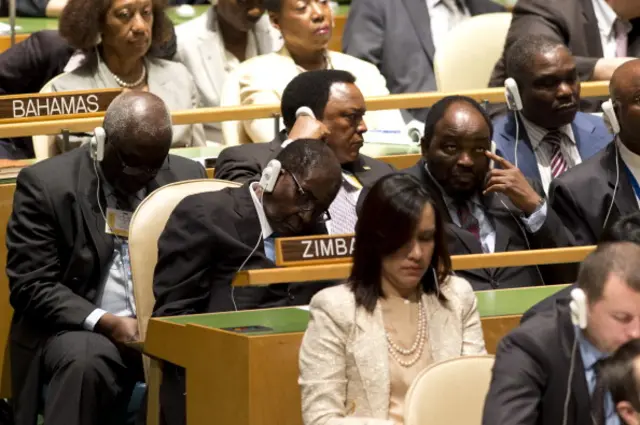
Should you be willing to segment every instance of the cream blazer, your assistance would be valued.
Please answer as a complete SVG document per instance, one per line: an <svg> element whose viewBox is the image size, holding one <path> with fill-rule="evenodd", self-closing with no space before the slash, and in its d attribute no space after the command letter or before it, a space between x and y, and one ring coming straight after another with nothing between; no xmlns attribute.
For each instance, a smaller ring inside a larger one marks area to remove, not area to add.
<svg viewBox="0 0 640 425"><path fill-rule="evenodd" d="M244 62L238 69L241 105L272 104L280 104L284 89L293 78L301 73L300 69L295 63L284 46L279 51L253 58ZM328 51L329 58L334 69L349 71L356 77L356 84L361 91L365 98L375 96L385 96L389 94L385 79L374 65L343 53ZM365 122L370 130L398 130L406 133L406 126L399 110L368 111L365 116ZM275 138L273 119L257 119L244 121L244 129L250 139L254 142L269 142ZM229 103L223 101L224 106Z"/></svg>
<svg viewBox="0 0 640 425"><path fill-rule="evenodd" d="M372 315L361 307L356 307L353 292L344 284L322 290L313 297L310 306L310 320L301 345L299 360L303 421L305 425L395 425L389 418L390 385L387 343L381 309L378 303ZM448 301L448 305L442 305L434 295L424 295L430 348L434 362L466 355L486 354L476 298L469 283L460 277L451 276L441 288Z"/></svg>
<svg viewBox="0 0 640 425"><path fill-rule="evenodd" d="M176 26L177 44L177 53L174 59L184 64L192 75L198 90L200 99L200 107L215 107L220 106L221 93L227 75L225 54L223 41L218 25L218 20L215 10L212 5L206 13L197 18ZM282 43L280 33L270 23L268 17L265 13L256 23L254 29L249 32L249 36L254 37L258 55L269 53L281 47ZM222 142L221 123L217 122L204 124L207 141Z"/></svg>
<svg viewBox="0 0 640 425"><path fill-rule="evenodd" d="M180 111L199 107L199 103L197 89L190 74L182 64L157 58L148 57L144 60L147 67L147 79L149 91L162 99L170 111ZM88 57L86 62L72 72L66 73L56 78L52 84L52 91L57 92L77 90L86 90L119 87L103 60L97 61L96 55L92 54ZM203 124L198 123L187 125L173 125L173 131L172 148L206 146ZM80 142L87 142L91 137L87 137L79 140L72 140L73 144Z"/></svg>

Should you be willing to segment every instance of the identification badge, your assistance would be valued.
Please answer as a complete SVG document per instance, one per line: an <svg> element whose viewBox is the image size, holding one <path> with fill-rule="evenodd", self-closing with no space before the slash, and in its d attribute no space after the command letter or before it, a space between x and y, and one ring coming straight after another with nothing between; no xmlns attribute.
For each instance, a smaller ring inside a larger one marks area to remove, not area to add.
<svg viewBox="0 0 640 425"><path fill-rule="evenodd" d="M128 237L130 221L133 214L132 212L109 208L107 208L106 216L105 231L107 234L111 234L116 235L122 237Z"/></svg>

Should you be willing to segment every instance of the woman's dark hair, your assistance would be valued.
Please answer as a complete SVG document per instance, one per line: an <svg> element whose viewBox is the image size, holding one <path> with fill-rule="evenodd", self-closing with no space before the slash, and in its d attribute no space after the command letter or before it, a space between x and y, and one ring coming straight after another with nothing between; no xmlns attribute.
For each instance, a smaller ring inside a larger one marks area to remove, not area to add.
<svg viewBox="0 0 640 425"><path fill-rule="evenodd" d="M357 307L361 306L372 313L379 298L383 297L381 282L382 259L403 247L412 238L421 218L423 209L427 204L434 208L435 220L434 251L430 266L437 272L438 283L443 284L451 271L451 262L447 247L444 223L440 211L436 208L433 198L415 177L405 174L391 174L380 179L366 195L356 226L353 265L349 283L354 294ZM426 272L421 282L424 293L436 293L437 291L433 273Z"/></svg>
<svg viewBox="0 0 640 425"><path fill-rule="evenodd" d="M633 339L624 344L610 357L601 361L599 372L598 386L603 386L611 395L613 401L614 409L619 402L626 401L630 403L635 411L640 412L640 407L639 388L636 382L636 375L634 367L634 360L640 356L640 339ZM594 416L599 424L605 424L605 398L595 400L594 412Z"/></svg>
<svg viewBox="0 0 640 425"><path fill-rule="evenodd" d="M93 48L104 25L106 14L110 7L113 0L68 0L67 4L62 11L59 21L59 33L72 47L86 51ZM152 41L149 53L159 51L163 44L170 39L172 32L172 25L165 13L166 0L152 0L153 25L152 30Z"/></svg>

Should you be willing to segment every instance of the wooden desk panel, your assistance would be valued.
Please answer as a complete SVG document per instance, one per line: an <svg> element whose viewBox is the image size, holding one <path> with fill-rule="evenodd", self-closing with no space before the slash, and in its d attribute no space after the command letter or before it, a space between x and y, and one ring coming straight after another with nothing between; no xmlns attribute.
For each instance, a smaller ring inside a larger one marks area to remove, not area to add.
<svg viewBox="0 0 640 425"><path fill-rule="evenodd" d="M9 288L8 279L6 275L6 265L7 251L5 242L6 238L6 227L12 211L13 196L15 191L15 184L0 184L0 241L3 241L0 245L0 348L0 398L9 398L11 394L10 366L8 346L9 330L13 311L9 303Z"/></svg>

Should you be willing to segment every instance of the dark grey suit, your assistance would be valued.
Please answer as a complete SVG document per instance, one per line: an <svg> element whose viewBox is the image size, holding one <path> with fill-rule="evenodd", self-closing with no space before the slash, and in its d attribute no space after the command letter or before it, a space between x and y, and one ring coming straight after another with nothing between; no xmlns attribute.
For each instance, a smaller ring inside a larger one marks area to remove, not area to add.
<svg viewBox="0 0 640 425"><path fill-rule="evenodd" d="M583 425L592 423L590 415L591 405L582 358L579 351L575 355L574 373L568 389L571 356L574 338L574 329L570 319L569 308L565 305L558 304L552 309L533 317L504 337L498 345L491 383L485 402L482 425L558 425L563 423L565 397L570 391L566 425Z"/></svg>
<svg viewBox="0 0 640 425"><path fill-rule="evenodd" d="M492 221L496 233L495 252L502 252L532 249L553 248L566 245L565 232L559 219L549 207L545 222L536 233L531 233L526 230L519 217L522 212L510 202L508 198L502 194L490 193L482 198L488 215ZM505 288L568 283L575 280L574 269L561 265L539 266L537 271L535 266L479 269L456 271L456 274L466 278L471 284L474 290L487 290L499 288ZM418 178L431 193L447 224L449 251L451 255L478 254L483 252L479 241L474 235L454 224L444 202L442 193L425 169L425 163L422 158L416 165L403 171ZM538 192L542 192L542 188L533 183Z"/></svg>
<svg viewBox="0 0 640 425"><path fill-rule="evenodd" d="M343 52L372 63L377 66L386 80L389 91L394 94L436 91L436 82L433 70L433 62L435 50L432 40L429 14L425 0L354 0L351 5L342 40ZM503 7L489 0L466 0L464 2L472 15L505 11ZM412 117L421 121L426 120L427 108L407 110Z"/></svg>
<svg viewBox="0 0 640 425"><path fill-rule="evenodd" d="M276 158L286 137L282 131L274 140L268 143L247 144L225 148L217 158L214 177L218 179L234 181L242 183L251 180L259 179L263 169L270 160ZM344 168L353 173L363 186L373 185L381 177L395 171L393 166L373 158L360 154L355 163L343 165Z"/></svg>
<svg viewBox="0 0 640 425"><path fill-rule="evenodd" d="M603 57L603 53L596 16L593 7L592 0L568 0L560 1L538 0L519 0L513 9L513 17L506 41L504 52L518 39L529 34L537 34L546 36L569 47L575 57L579 78L583 81L590 80L597 60ZM640 19L631 20L633 28L628 37L628 56L640 56ZM493 72L490 82L490 87L502 87L507 76L505 66L505 58L504 53ZM582 109L586 111L595 111L600 102L585 102Z"/></svg>
<svg viewBox="0 0 640 425"><path fill-rule="evenodd" d="M616 144L612 143L603 150L588 160L571 169L551 182L549 191L550 205L560 218L571 236L570 243L575 246L594 245L598 243L605 227L605 218L611 206L614 189L618 179L618 186L606 227L610 227L623 216L638 211L638 204L630 182L624 168L624 163L617 153ZM616 172L616 156L618 156L619 173Z"/></svg>

